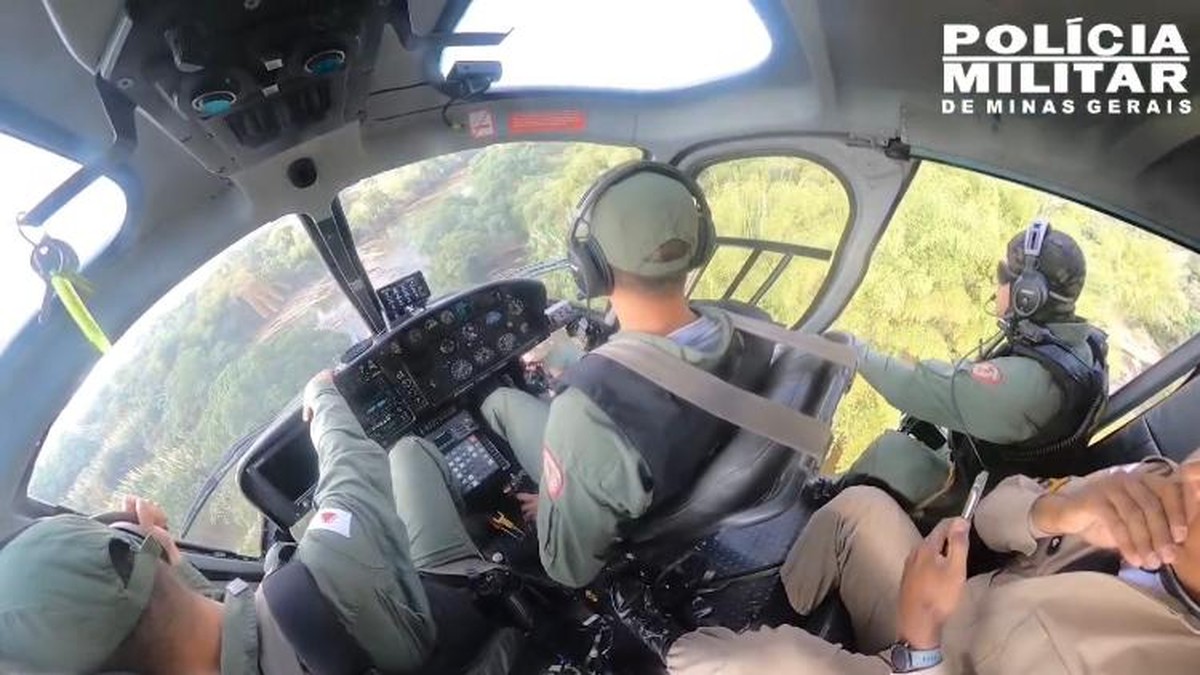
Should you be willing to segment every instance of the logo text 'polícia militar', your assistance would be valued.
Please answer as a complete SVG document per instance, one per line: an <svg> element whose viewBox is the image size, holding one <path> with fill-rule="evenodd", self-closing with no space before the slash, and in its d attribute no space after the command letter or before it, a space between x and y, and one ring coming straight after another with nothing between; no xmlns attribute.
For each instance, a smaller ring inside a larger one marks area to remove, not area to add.
<svg viewBox="0 0 1200 675"><path fill-rule="evenodd" d="M1135 24L1123 26L1110 23L1085 24L1082 18L1072 18L1063 25L1035 24L1031 26L999 25L984 30L973 24L945 24L943 31L943 114L1040 114L1190 115L1193 106L1187 91L1190 55L1182 35L1176 24Z"/></svg>

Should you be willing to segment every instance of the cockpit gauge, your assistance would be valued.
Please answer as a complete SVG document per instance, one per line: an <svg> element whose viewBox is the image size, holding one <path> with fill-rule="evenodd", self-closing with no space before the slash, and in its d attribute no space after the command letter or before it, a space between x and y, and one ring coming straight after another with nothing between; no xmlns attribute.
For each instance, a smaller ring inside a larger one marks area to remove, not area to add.
<svg viewBox="0 0 1200 675"><path fill-rule="evenodd" d="M439 325L438 320L430 316L424 323L424 329L427 333L433 331L437 329Z"/></svg>
<svg viewBox="0 0 1200 675"><path fill-rule="evenodd" d="M424 341L424 332L419 328L413 328L408 331L406 338L409 344L413 346L418 346Z"/></svg>
<svg viewBox="0 0 1200 675"><path fill-rule="evenodd" d="M472 357L476 364L480 365L484 365L495 358L496 354L494 350L486 346L482 346L474 350Z"/></svg>
<svg viewBox="0 0 1200 675"><path fill-rule="evenodd" d="M460 359L454 361L450 367L450 373L452 378L456 381L460 381L465 380L470 377L473 371L472 365L466 360Z"/></svg>
<svg viewBox="0 0 1200 675"><path fill-rule="evenodd" d="M451 354L456 350L457 346L454 340L449 338L442 341L439 345L439 351L443 354Z"/></svg>
<svg viewBox="0 0 1200 675"><path fill-rule="evenodd" d="M454 324L456 317L454 312L448 309L446 309L439 313L438 317L441 323L448 326Z"/></svg>
<svg viewBox="0 0 1200 675"><path fill-rule="evenodd" d="M480 339L480 329L473 323L467 323L462 326L461 333L464 340L468 343L474 343Z"/></svg>
<svg viewBox="0 0 1200 675"><path fill-rule="evenodd" d="M517 338L512 332L507 332L498 337L497 345L501 352L506 354L512 351L516 346Z"/></svg>
<svg viewBox="0 0 1200 675"><path fill-rule="evenodd" d="M509 315L514 316L519 315L524 311L525 307L523 301L515 297L509 297L507 303L507 311Z"/></svg>

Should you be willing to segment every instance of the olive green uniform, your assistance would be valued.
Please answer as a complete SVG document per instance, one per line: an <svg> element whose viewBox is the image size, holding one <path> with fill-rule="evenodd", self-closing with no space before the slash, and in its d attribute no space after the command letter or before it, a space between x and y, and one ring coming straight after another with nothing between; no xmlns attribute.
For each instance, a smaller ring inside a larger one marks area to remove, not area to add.
<svg viewBox="0 0 1200 675"><path fill-rule="evenodd" d="M308 568L329 607L382 672L418 672L433 652L436 635L429 604L412 560L406 527L396 513L385 451L366 435L333 383L314 380L306 397L313 409L311 435L318 455L320 475L315 494L316 510L294 556ZM114 540L126 541L126 535L76 514L46 518L24 530L0 550L0 663L16 662L42 672L92 672L98 670L133 630L150 601L162 549L151 537L136 547L131 571L118 574L114 560ZM185 560L172 569L183 583L210 598L224 600L219 668L226 675L253 675L282 669L298 673L296 658L268 616L260 616L253 587L238 579L218 590Z"/></svg>
<svg viewBox="0 0 1200 675"><path fill-rule="evenodd" d="M385 450L367 437L337 389L330 383L321 386L312 398L313 412L311 434L319 459L320 478L315 491L316 516L301 539L295 557L309 569L323 595L350 634L363 646L378 669L387 672L416 672L433 651L436 635L429 605L412 560L407 532L395 509ZM226 590L222 645L222 674L258 673L256 615L253 594L234 584ZM322 513L335 513L335 526L324 529L318 524Z"/></svg>
<svg viewBox="0 0 1200 675"><path fill-rule="evenodd" d="M1060 410L1064 400L1049 371L1032 358L1013 356L953 364L935 360L913 363L878 353L864 345L859 347L858 373L893 406L902 412L935 425L997 444L1019 443L1036 436ZM917 504L939 491L949 478L950 459L947 447L933 450L911 435L892 430L879 436L849 470L849 476L874 476ZM1085 323L1057 323L1046 327L1087 364L1093 363L1093 355L1085 340L1090 327Z"/></svg>
<svg viewBox="0 0 1200 675"><path fill-rule="evenodd" d="M588 584L603 567L609 549L618 536L621 523L643 516L653 498L646 461L609 417L585 393L569 388L548 403L519 390L499 389L483 401L482 412L489 424L509 442L523 468L539 483L537 527L541 562L550 578L575 588ZM442 475L449 476L439 452L427 440L409 437L397 444L391 459L399 499L403 480L414 492L414 511L404 510L414 541L413 552L415 561L443 563L479 555L453 508L453 480L429 481L423 478L403 479L403 475L430 476L430 463L440 465ZM611 340L636 340L652 346L670 358L677 358L712 372L728 351L734 332L727 313L710 307L696 310L716 322L720 333L719 348L706 352L678 344L668 337L629 331L618 332ZM416 543L428 534L437 544L421 548L438 552L434 558L423 561ZM417 501L422 505L419 516L414 514Z"/></svg>

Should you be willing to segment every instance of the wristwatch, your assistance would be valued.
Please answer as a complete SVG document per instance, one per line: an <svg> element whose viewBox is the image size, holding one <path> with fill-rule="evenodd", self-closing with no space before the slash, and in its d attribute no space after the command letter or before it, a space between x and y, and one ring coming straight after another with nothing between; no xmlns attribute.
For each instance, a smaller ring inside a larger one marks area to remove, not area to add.
<svg viewBox="0 0 1200 675"><path fill-rule="evenodd" d="M924 670L939 665L944 658L940 647L926 650L914 649L905 642L901 641L893 645L890 651L890 660L893 673L909 673Z"/></svg>

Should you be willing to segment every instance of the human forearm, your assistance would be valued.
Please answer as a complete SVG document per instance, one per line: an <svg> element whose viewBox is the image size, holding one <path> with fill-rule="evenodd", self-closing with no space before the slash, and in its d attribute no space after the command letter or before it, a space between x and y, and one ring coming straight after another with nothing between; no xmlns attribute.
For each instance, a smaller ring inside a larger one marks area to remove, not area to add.
<svg viewBox="0 0 1200 675"><path fill-rule="evenodd" d="M311 413L311 438L318 457L319 477L314 496L316 506L348 509L390 524L395 515L387 453L378 443L368 438L348 405L331 381L323 382L316 381L306 393L305 402Z"/></svg>
<svg viewBox="0 0 1200 675"><path fill-rule="evenodd" d="M859 351L859 374L890 404L905 413L938 426L959 429L963 424L952 403L952 387L953 369L951 365L938 361L924 361L916 363L877 352L866 346L860 346Z"/></svg>

